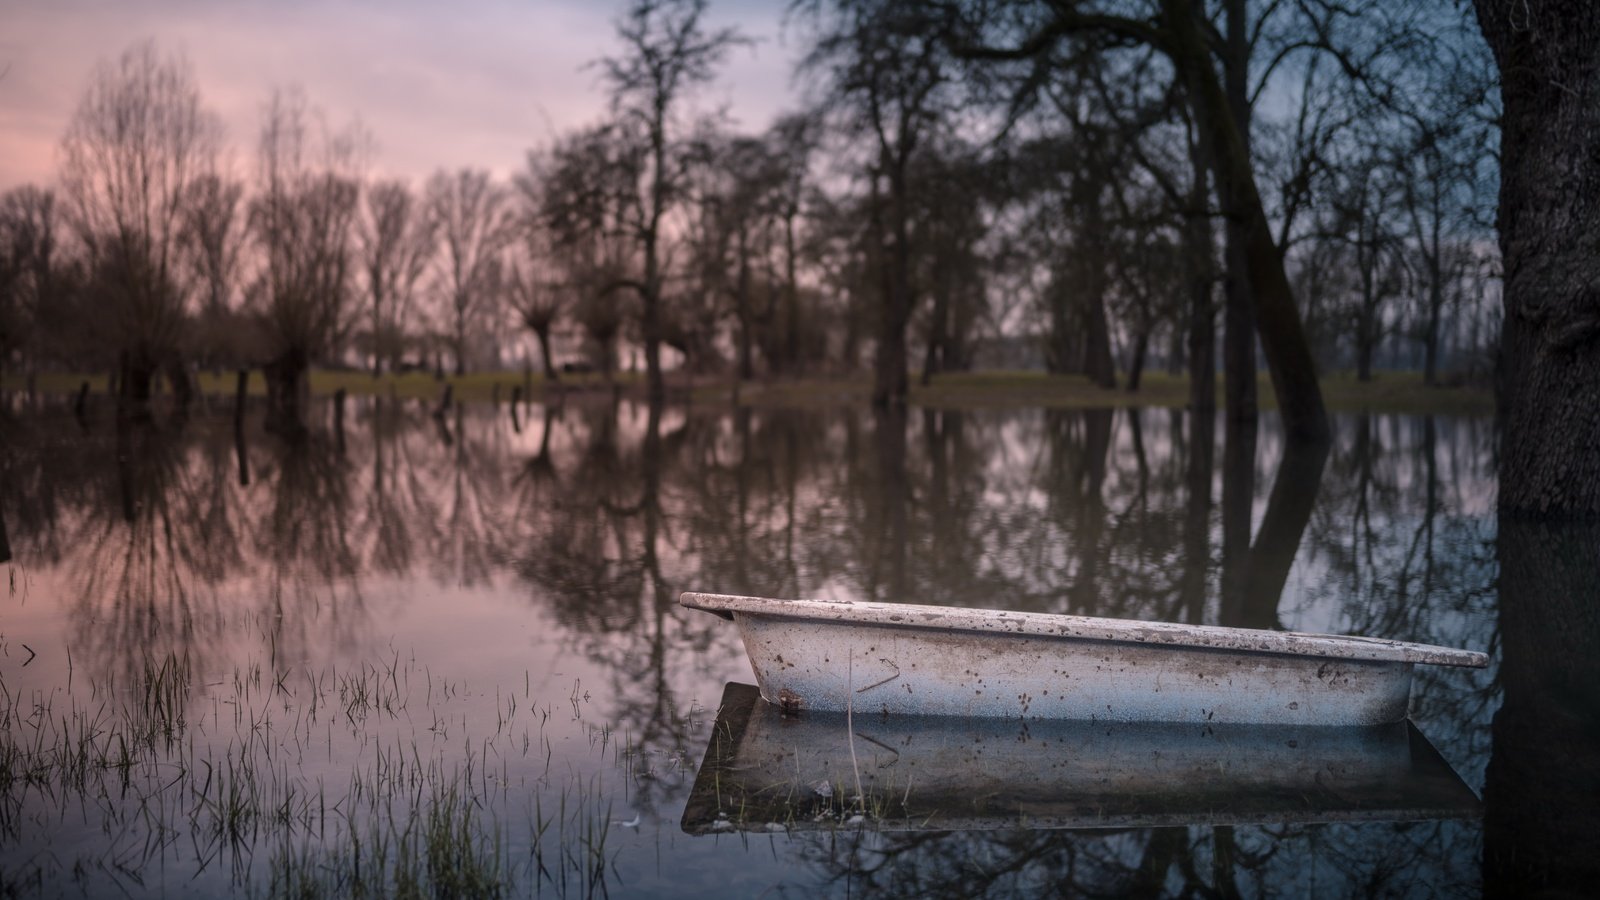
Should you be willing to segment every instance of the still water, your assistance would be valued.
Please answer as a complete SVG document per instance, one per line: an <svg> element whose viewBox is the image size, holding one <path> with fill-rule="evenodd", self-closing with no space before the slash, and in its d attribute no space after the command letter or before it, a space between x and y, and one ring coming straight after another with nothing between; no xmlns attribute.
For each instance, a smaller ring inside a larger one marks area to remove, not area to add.
<svg viewBox="0 0 1600 900"><path fill-rule="evenodd" d="M1551 840L1595 816L1547 785L1554 771L1593 787L1587 725L1543 737L1550 678L1581 694L1594 615L1554 630L1536 612L1546 584L1582 591L1594 536L1520 530L1512 559L1494 520L1493 429L1490 419L1341 415L1327 458L1288 459L1270 417L1249 440L1225 441L1220 427L1170 410L865 411L853 409L665 408L583 399L546 407L466 406L437 419L421 404L371 399L320 408L308 438L289 441L223 415L127 424L11 399L0 431L0 579L0 895L708 896L1145 894L1474 896L1498 885L1501 858L1563 872L1593 834L1554 849ZM1093 829L886 827L871 815L850 815L848 790L809 798L815 818L705 828L683 821L727 685L753 680L733 626L675 603L680 590L903 601L1369 635L1487 650L1488 670L1418 670L1411 720L1486 806L1435 820L1319 822L1313 812L1260 825L1205 810ZM1501 570L1522 572L1528 615L1501 616Z"/></svg>

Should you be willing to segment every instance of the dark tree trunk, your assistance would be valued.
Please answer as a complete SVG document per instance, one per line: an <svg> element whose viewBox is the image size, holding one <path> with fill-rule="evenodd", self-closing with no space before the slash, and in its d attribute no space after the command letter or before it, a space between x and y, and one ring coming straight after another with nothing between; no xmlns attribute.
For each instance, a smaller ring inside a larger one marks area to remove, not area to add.
<svg viewBox="0 0 1600 900"><path fill-rule="evenodd" d="M659 295L659 286L646 291L643 299L642 328L647 377L647 398L652 407L660 404L665 398L665 387L660 358L660 349L662 341L662 332ZM656 262L653 251L648 258L647 283L654 285ZM608 377L615 364L611 362L612 352L608 345L606 352Z"/></svg>
<svg viewBox="0 0 1600 900"><path fill-rule="evenodd" d="M118 381L120 405L133 411L147 411L152 394L153 381L158 367L143 351L134 350L121 352Z"/></svg>
<svg viewBox="0 0 1600 900"><path fill-rule="evenodd" d="M1356 332L1357 366L1357 378L1359 382L1366 383L1372 381L1372 363L1376 340L1374 333L1376 329L1375 320L1375 311L1370 304L1364 300L1358 316Z"/></svg>
<svg viewBox="0 0 1600 900"><path fill-rule="evenodd" d="M782 356L784 369L792 373L799 369L800 345L798 288L797 275L797 254L794 223L796 213L790 212L785 217L785 293L784 298L785 319L784 352Z"/></svg>
<svg viewBox="0 0 1600 900"><path fill-rule="evenodd" d="M928 339L925 354L921 383L925 386L930 384L933 376L942 370L948 342L948 300L949 288L945 285L936 285L933 291L933 306Z"/></svg>
<svg viewBox="0 0 1600 900"><path fill-rule="evenodd" d="M1600 738L1600 658L1593 650L1600 637L1600 568L1600 528L1591 523L1539 523L1501 515L1497 540L1500 594L1499 611L1503 700L1492 724L1493 745L1484 785L1484 894L1490 897L1590 897L1600 882L1600 856L1593 849L1600 830Z"/></svg>
<svg viewBox="0 0 1600 900"><path fill-rule="evenodd" d="M1256 313L1254 295L1249 275L1249 233L1246 221L1234 210L1225 223L1225 330L1224 337L1225 403L1228 416L1254 419L1258 414L1256 367ZM1222 76L1222 90L1226 100L1227 114L1238 134L1242 150L1247 158L1251 152L1251 128L1252 112L1249 100L1249 50L1246 0L1224 0L1225 30Z"/></svg>
<svg viewBox="0 0 1600 900"><path fill-rule="evenodd" d="M1085 356L1085 370L1090 380L1098 386L1108 390L1117 388L1115 365L1111 348L1109 322L1105 307L1104 291L1100 291L1087 298L1087 326Z"/></svg>
<svg viewBox="0 0 1600 900"><path fill-rule="evenodd" d="M911 313L910 278L910 254L906 186L903 172L890 174L890 190L891 242L885 282L885 296L879 319L879 332L875 365L875 379L872 400L875 407L904 404L908 394L908 386L906 332Z"/></svg>
<svg viewBox="0 0 1600 900"><path fill-rule="evenodd" d="M1322 442L1329 439L1329 424L1313 361L1293 295L1256 186L1249 149L1229 111L1230 104L1216 74L1207 41L1199 27L1193 7L1185 0L1163 0L1163 16L1170 24L1172 58L1188 91L1189 100L1216 177L1218 191L1230 221L1237 221L1242 229L1243 251L1239 264L1243 265L1254 306L1254 318L1268 363L1287 438L1297 442Z"/></svg>
<svg viewBox="0 0 1600 900"><path fill-rule="evenodd" d="M1197 145L1191 159L1193 169L1189 204L1191 211L1185 224L1184 239L1189 294L1187 346L1190 384L1190 410L1209 418L1216 405L1216 313L1214 303L1214 236L1209 216L1204 212L1209 194L1207 174L1208 164Z"/></svg>
<svg viewBox="0 0 1600 900"><path fill-rule="evenodd" d="M544 375L548 382L554 382L559 380L559 375L554 365L550 347L550 327L547 323L544 327L533 329L535 333L540 349L543 367ZM531 394L531 383L526 387Z"/></svg>
<svg viewBox="0 0 1600 900"><path fill-rule="evenodd" d="M194 393L194 382L187 367L180 358L170 359L164 369L165 374L172 387L175 405L179 411L187 411L192 402Z"/></svg>
<svg viewBox="0 0 1600 900"><path fill-rule="evenodd" d="M736 313L739 331L738 338L738 376L741 381L753 379L753 328L750 298L750 272L747 234L742 229L737 236L737 250L739 258L736 287Z"/></svg>
<svg viewBox="0 0 1600 900"><path fill-rule="evenodd" d="M1126 388L1129 393L1135 393L1139 390L1150 338L1151 324L1146 322L1141 327L1135 338L1128 370L1128 379Z"/></svg>
<svg viewBox="0 0 1600 900"><path fill-rule="evenodd" d="M1443 304L1443 293L1440 281L1442 274L1435 265L1429 299L1428 313L1424 335L1424 384L1431 387L1438 385L1438 361L1440 345L1440 321Z"/></svg>
<svg viewBox="0 0 1600 900"><path fill-rule="evenodd" d="M1082 371L1083 363L1083 333L1079 319L1071 305L1071 295L1062 284L1053 284L1051 288L1050 317L1050 327L1044 350L1046 370L1052 374L1064 374Z"/></svg>
<svg viewBox="0 0 1600 900"><path fill-rule="evenodd" d="M305 432L302 405L302 399L307 392L308 357L302 350L293 349L284 351L262 368L267 394L266 423L268 430L288 435L295 435Z"/></svg>
<svg viewBox="0 0 1600 900"><path fill-rule="evenodd" d="M1600 518L1600 454L1593 449L1600 430L1600 253L1600 125L1600 21L1590 0L1476 0L1479 23L1500 68L1503 105L1498 225L1504 270L1504 311L1497 396L1500 421L1499 506L1505 512L1575 518Z"/></svg>
<svg viewBox="0 0 1600 900"><path fill-rule="evenodd" d="M1187 364L1185 332L1175 319L1167 335L1167 344L1165 356L1165 373L1171 377L1176 378L1182 374Z"/></svg>
<svg viewBox="0 0 1600 900"><path fill-rule="evenodd" d="M1083 270L1081 301L1084 305L1085 335L1085 372L1093 383L1107 390L1116 388L1115 362L1112 354L1109 322L1106 310L1106 297L1110 281L1106 266L1107 253L1100 240L1106 231L1100 203L1100 190L1097 185L1083 206L1084 220L1090 243L1087 252L1076 261Z"/></svg>

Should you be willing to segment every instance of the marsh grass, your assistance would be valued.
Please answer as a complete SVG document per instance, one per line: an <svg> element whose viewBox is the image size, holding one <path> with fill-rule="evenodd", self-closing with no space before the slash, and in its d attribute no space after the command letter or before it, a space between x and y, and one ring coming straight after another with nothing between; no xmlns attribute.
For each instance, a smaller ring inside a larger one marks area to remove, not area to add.
<svg viewBox="0 0 1600 900"><path fill-rule="evenodd" d="M199 672L187 656L144 657L124 676L101 675L69 688L21 691L0 685L0 896L52 893L73 882L93 893L166 894L170 888L271 897L501 897L510 893L603 896L618 879L610 770L629 780L634 751L620 748L611 724L585 722L587 694L574 685L572 723L531 699L494 690L484 697L463 682L443 678L395 654L384 660L283 671L254 661L219 675ZM552 726L576 726L586 737L588 761L566 757L567 772L552 771ZM429 719L453 723L451 729L424 727Z"/></svg>

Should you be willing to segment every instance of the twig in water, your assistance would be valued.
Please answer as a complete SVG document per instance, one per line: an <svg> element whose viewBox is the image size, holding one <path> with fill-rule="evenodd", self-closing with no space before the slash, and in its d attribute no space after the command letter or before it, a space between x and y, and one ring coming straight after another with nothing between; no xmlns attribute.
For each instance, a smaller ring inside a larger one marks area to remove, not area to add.
<svg viewBox="0 0 1600 900"><path fill-rule="evenodd" d="M865 808L865 799L859 775L859 768L854 745L853 722L853 704L852 700L853 692L850 688L853 684L853 648L847 659L847 737L849 744L857 793L856 797L859 808L864 812Z"/></svg>

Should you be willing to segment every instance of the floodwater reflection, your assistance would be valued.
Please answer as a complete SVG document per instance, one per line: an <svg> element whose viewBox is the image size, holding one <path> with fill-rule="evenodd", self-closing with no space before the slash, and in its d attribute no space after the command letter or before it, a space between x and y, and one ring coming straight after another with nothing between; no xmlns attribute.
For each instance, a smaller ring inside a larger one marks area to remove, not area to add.
<svg viewBox="0 0 1600 900"><path fill-rule="evenodd" d="M1477 818L1479 801L1411 722L1354 728L949 718L863 715L855 722L836 712L787 715L763 701L754 685L728 684L682 821L686 832L765 831L777 822L790 832L849 830L868 819L885 831L986 831L1024 829L1119 829L1190 824L1213 826Z"/></svg>
<svg viewBox="0 0 1600 900"><path fill-rule="evenodd" d="M58 411L0 413L0 512L11 590L0 615L0 760L0 877L51 894L75 877L140 893L285 888L310 873L346 872L324 889L351 890L349 844L377 826L362 817L318 825L264 808L305 798L379 814L375 791L391 820L472 800L509 880L562 894L603 888L691 896L862 890L1013 893L1060 890L1268 893L1342 885L1380 892L1475 890L1497 845L1493 767L1485 831L1473 818L1401 824L1138 824L1088 834L1034 831L775 837L772 849L743 838L687 837L678 827L727 682L750 678L732 629L676 605L680 590L890 600L1374 635L1492 651L1508 636L1504 719L1540 716L1541 692L1518 696L1510 679L1566 671L1513 662L1508 641L1529 631L1497 608L1496 574L1508 565L1504 535L1496 558L1490 421L1365 415L1340 418L1327 454L1288 454L1271 420L1230 456L1215 423L1170 410L1018 411L666 408L574 396L560 406L459 406L436 418L424 404L353 398L293 442L267 434L255 415L122 424ZM1469 786L1518 739L1488 726L1502 702L1501 672L1419 671L1412 718ZM49 722L135 695L156 699L157 730L189 744L175 783L172 752L152 743L90 779L66 778L41 749L63 731ZM229 762L254 774L255 830L216 831L215 797L190 782ZM91 817L132 828L136 809L164 809L136 863L62 812L62 795L95 791ZM141 766L168 773L124 800L103 779ZM210 855L184 851L179 836L196 830L232 836ZM413 755L412 782L396 779L396 753ZM1582 729L1555 735L1555 746L1576 747ZM1550 772L1558 761L1521 754Z"/></svg>

